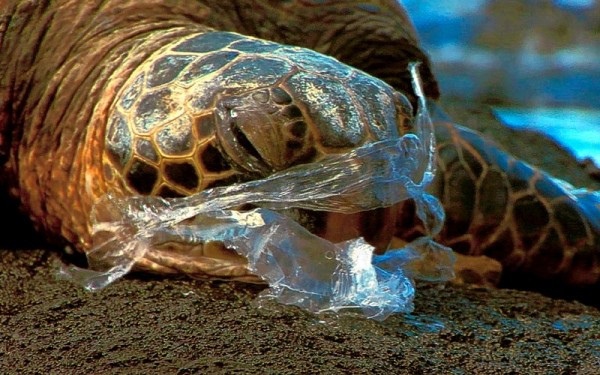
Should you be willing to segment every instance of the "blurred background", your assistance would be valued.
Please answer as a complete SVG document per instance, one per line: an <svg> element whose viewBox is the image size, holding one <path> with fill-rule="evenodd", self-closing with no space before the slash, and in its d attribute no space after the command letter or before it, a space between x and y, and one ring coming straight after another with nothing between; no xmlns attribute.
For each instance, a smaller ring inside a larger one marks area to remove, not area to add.
<svg viewBox="0 0 600 375"><path fill-rule="evenodd" d="M407 9L419 33L422 43L432 58L443 96L455 100L486 103L493 106L495 114L508 126L544 132L567 148L580 160L591 157L596 165L600 165L600 0L399 0Z"/></svg>

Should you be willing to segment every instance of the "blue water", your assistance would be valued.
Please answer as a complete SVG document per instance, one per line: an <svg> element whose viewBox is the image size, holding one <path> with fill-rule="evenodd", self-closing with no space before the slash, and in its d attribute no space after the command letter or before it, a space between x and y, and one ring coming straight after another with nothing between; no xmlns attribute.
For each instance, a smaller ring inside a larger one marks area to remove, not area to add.
<svg viewBox="0 0 600 375"><path fill-rule="evenodd" d="M516 129L528 129L542 132L569 149L579 159L590 157L596 164L600 166L600 110L569 108L548 108L541 107L533 109L515 108L495 108L493 112L507 125Z"/></svg>
<svg viewBox="0 0 600 375"><path fill-rule="evenodd" d="M552 44L558 34L548 35L557 21L545 19L542 7L549 1L537 0L520 0L523 12L512 10L510 14L500 14L505 8L496 6L495 14L488 9L493 3L505 5L500 0L401 0L408 11L417 29L422 43L432 59L443 95L469 101L488 100L505 103L503 108L496 108L496 115L510 127L540 131L555 139L579 158L591 157L600 166L600 36L596 30L599 0L554 0L552 4L557 12L562 12L558 19L565 22L564 36L569 43L556 46ZM513 38L503 45L503 34L498 45L492 46L482 42L481 36L490 32L490 26L499 18L498 33L510 31ZM502 25L502 17L510 19L510 26Z"/></svg>

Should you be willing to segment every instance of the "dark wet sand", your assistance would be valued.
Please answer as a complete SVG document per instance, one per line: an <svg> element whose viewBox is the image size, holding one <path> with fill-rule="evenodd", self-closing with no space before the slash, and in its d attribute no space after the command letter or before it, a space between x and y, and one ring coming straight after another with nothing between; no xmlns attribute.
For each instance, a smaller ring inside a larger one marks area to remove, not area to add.
<svg viewBox="0 0 600 375"><path fill-rule="evenodd" d="M328 373L485 374L600 374L600 310L596 307L545 297L536 293L506 289L490 290L454 286L418 288L414 317L392 316L382 323L368 320L358 315L335 316L315 316L294 308L270 302L260 309L253 300L262 288L255 285L132 275L97 293L89 293L78 286L56 278L58 267L64 260L56 249L18 250L29 245L27 238L14 234L14 219L4 217L2 247L0 254L0 374L59 373L178 373L182 374L245 373ZM464 123L484 123L496 137L523 142L511 146L518 151L529 151L538 162L564 178L569 171L571 182L600 189L600 184L587 178L567 156L560 156L536 136L500 134L484 112L477 110L459 114Z"/></svg>

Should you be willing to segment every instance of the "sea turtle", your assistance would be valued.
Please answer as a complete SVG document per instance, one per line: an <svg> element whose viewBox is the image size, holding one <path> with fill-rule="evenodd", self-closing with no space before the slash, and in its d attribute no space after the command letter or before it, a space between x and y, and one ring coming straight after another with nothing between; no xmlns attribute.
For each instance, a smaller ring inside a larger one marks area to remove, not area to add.
<svg viewBox="0 0 600 375"><path fill-rule="evenodd" d="M420 48L408 17L396 0L349 1L211 0L183 1L156 0L50 1L5 1L0 5L0 159L2 182L39 229L55 240L66 241L82 252L90 249L90 209L107 192L117 195L151 194L166 197L186 195L211 187L260 177L334 153L345 152L369 141L410 132L417 102L406 65L418 60L426 94L433 101L440 95L426 55ZM438 174L430 190L440 198L446 211L446 225L437 240L466 255L485 255L499 260L506 269L529 272L532 278L551 278L574 284L595 284L600 278L600 226L596 208L579 202L549 176L511 157L479 134L449 122L436 122ZM361 235L383 252L395 237L407 241L422 232L411 202L406 201L394 206L351 215L304 212L300 220L315 234L337 241ZM215 242L191 250L174 244L140 260L137 268L165 273L182 272L251 280L242 258Z"/></svg>

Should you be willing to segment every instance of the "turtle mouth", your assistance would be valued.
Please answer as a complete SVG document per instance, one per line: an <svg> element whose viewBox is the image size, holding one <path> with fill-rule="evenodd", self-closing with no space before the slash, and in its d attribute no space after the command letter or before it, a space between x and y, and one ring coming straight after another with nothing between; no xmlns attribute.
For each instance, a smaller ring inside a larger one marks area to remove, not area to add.
<svg viewBox="0 0 600 375"><path fill-rule="evenodd" d="M334 243L338 243L362 237L375 248L375 253L381 254L388 250L392 241L394 235L396 222L396 206L381 208L355 213L348 214L322 211L318 211L296 208L277 211L291 218L310 232L322 238Z"/></svg>

